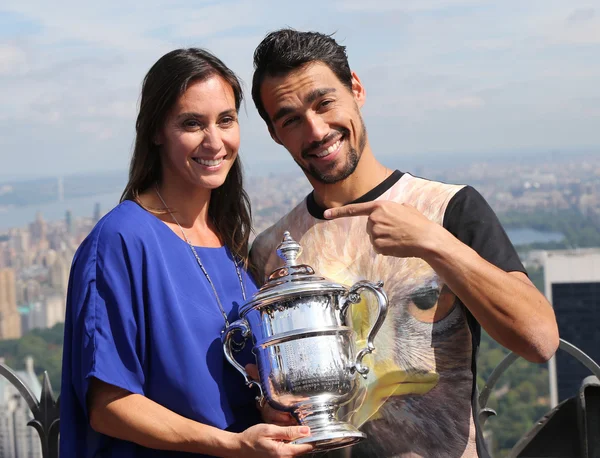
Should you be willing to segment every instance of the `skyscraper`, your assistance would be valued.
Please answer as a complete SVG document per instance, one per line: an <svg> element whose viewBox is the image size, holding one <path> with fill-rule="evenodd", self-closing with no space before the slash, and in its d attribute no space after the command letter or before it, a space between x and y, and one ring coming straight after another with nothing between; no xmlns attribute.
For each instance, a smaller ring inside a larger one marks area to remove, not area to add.
<svg viewBox="0 0 600 458"><path fill-rule="evenodd" d="M576 346L600 364L600 334L597 329L600 322L600 249L550 251L545 254L544 265L546 295L554 308L561 338ZM551 405L554 406L559 402L576 395L584 378L591 374L581 363L564 352L559 351L549 364Z"/></svg>
<svg viewBox="0 0 600 458"><path fill-rule="evenodd" d="M14 269L8 268L0 270L0 340L13 339L21 337L21 318L17 308L16 297L16 281Z"/></svg>
<svg viewBox="0 0 600 458"><path fill-rule="evenodd" d="M48 246L47 235L47 224L42 216L41 212L37 212L35 221L30 224L31 241L35 244L40 248L44 248Z"/></svg>
<svg viewBox="0 0 600 458"><path fill-rule="evenodd" d="M98 222L100 219L102 215L101 214L101 207L99 202L96 202L94 206L94 212L93 217L94 223Z"/></svg>
<svg viewBox="0 0 600 458"><path fill-rule="evenodd" d="M72 212L71 210L67 210L65 214L65 220L66 230L68 234L72 234L73 232L73 217Z"/></svg>
<svg viewBox="0 0 600 458"><path fill-rule="evenodd" d="M38 434L33 427L27 425L33 416L27 404L17 391L15 387L2 377L0 377L0 458L42 458L42 450ZM22 371L16 371L17 375L29 388L39 400L41 392L41 385L34 370L32 357L26 357L26 369Z"/></svg>

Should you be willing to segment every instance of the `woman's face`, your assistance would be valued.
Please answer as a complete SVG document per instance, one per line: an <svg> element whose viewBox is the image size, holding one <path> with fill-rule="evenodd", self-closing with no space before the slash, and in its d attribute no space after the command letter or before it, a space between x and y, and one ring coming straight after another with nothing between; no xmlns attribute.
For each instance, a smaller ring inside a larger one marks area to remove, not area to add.
<svg viewBox="0 0 600 458"><path fill-rule="evenodd" d="M156 143L161 146L162 182L166 184L183 184L197 188L214 189L222 185L237 156L240 142L240 133L233 89L222 77L216 75L204 80L191 83L185 93L181 95L169 113L162 129L156 136Z"/></svg>

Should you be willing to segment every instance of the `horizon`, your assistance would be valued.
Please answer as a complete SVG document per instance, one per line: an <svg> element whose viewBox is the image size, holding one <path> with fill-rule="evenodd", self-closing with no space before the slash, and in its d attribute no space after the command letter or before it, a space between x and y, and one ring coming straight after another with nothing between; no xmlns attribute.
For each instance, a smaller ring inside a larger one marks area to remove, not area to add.
<svg viewBox="0 0 600 458"><path fill-rule="evenodd" d="M141 8L110 0L94 5L74 1L56 5L38 0L6 0L0 7L0 155L3 177L52 176L128 167L141 81L148 68L164 53L176 48L198 46L211 50L244 80L247 98L241 113L242 157L252 156L256 171L275 157L285 168L287 153L272 141L249 96L253 51L267 32L283 27L334 33L337 41L347 47L349 62L366 86L367 100L362 111L373 151L399 151L398 156L426 158L433 162L458 154L503 154L508 151L558 151L568 154L575 149L600 148L597 130L600 120L600 62L596 57L600 49L600 0L548 0L492 2L488 0L373 0L367 4L353 0L324 3L313 0L299 4L283 4L269 0L237 0L203 2L191 8L185 3L155 0ZM248 163L249 176L258 174Z"/></svg>
<svg viewBox="0 0 600 458"><path fill-rule="evenodd" d="M600 145L567 150L561 149L497 151L491 152L455 152L451 151L430 153L431 154L415 153L408 155L381 154L376 157L388 166L390 161L406 161L407 167L403 171L410 172L412 168L430 165L434 158L436 167L444 169L458 165L463 165L469 161L482 164L487 163L509 162L513 165L519 165L512 160L518 158L522 164L530 164L538 160L548 161L548 155L552 156L552 160L557 161L572 160L579 157L600 154ZM128 174L128 167L122 168L80 170L63 174L52 173L32 175L25 174L13 176L0 174L0 184L21 183L21 182L49 180L60 178L105 175ZM278 171L288 174L296 173L302 174L301 170L286 152L281 152L287 154L275 161L260 161L252 165L248 164L249 160L244 156L242 161L246 178L251 178L268 176Z"/></svg>

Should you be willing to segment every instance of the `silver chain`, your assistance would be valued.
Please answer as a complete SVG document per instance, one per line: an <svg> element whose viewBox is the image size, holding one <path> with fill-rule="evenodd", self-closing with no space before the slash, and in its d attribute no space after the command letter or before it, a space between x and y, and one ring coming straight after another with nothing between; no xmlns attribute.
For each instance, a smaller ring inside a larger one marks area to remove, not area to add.
<svg viewBox="0 0 600 458"><path fill-rule="evenodd" d="M223 307L216 289L196 250L187 236L185 232L180 224L165 202L158 189L158 186L155 186L155 191L162 203L164 207L179 228L185 240L189 246L201 270L206 278L212 289L217 302L217 304L224 319L226 327L229 327L229 323L226 312ZM246 301L246 293L241 273L238 262L235 256L233 256L234 260L233 261L240 285L243 300ZM238 344L237 343L232 341L235 351L241 351L246 343ZM236 343L238 346L236 349L235 347Z"/></svg>

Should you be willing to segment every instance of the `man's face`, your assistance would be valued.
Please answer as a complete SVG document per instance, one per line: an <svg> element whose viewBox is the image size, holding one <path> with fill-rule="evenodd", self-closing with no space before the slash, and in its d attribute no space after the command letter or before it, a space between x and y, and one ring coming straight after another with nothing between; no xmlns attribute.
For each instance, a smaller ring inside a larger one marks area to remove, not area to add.
<svg viewBox="0 0 600 458"><path fill-rule="evenodd" d="M359 161L366 144L366 131L359 109L364 104L365 92L357 76L353 73L352 90L343 85L327 65L317 62L306 65L283 76L267 77L263 82L261 88L261 96L266 111L271 121L270 132L274 140L284 146L307 175L322 183L329 184L343 180L353 173Z"/></svg>

